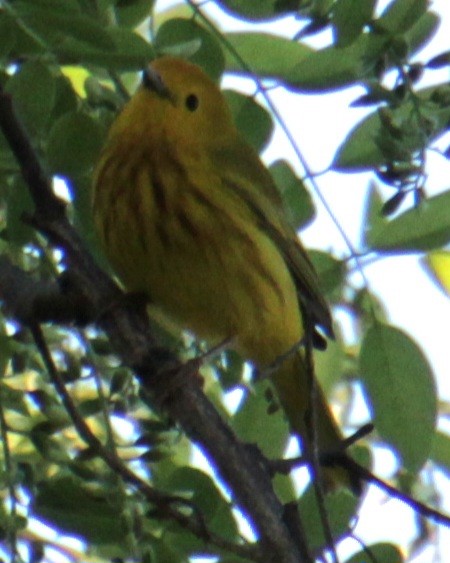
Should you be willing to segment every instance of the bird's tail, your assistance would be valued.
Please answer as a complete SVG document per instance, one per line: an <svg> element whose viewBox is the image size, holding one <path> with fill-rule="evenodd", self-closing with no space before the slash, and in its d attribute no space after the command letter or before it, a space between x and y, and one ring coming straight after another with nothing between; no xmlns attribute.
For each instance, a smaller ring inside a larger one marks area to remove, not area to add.
<svg viewBox="0 0 450 563"><path fill-rule="evenodd" d="M356 493L360 494L360 484L350 470L345 468L345 459L346 455L343 449L343 437L328 404L322 389L317 381L313 393L310 388L313 375L309 374L307 363L301 352L297 352L284 361L272 377L279 399L293 432L301 439L304 453L311 458L313 449L313 439L317 448L320 463L320 467L316 468L319 472L322 485L325 491L335 490L343 486L349 487Z"/></svg>

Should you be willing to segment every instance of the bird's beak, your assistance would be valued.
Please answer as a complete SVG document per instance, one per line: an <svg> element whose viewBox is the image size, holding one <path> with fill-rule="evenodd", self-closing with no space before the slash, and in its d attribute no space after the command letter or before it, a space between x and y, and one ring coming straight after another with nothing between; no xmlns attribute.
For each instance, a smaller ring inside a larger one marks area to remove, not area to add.
<svg viewBox="0 0 450 563"><path fill-rule="evenodd" d="M155 93L162 98L166 98L172 101L173 97L170 91L166 86L163 81L160 75L150 65L145 69L143 70L142 77L142 83L145 88Z"/></svg>

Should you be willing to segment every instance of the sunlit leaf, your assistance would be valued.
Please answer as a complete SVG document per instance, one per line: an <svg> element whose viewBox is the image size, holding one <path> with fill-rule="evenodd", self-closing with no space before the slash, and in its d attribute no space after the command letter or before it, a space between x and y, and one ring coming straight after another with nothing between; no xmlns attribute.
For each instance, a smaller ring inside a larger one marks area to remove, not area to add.
<svg viewBox="0 0 450 563"><path fill-rule="evenodd" d="M66 65L60 68L65 77L67 77L77 94L81 97L85 97L86 95L85 89L84 85L86 80L90 75L89 71L83 67Z"/></svg>
<svg viewBox="0 0 450 563"><path fill-rule="evenodd" d="M425 256L422 262L433 278L434 280L447 296L450 296L450 251L444 250L436 250Z"/></svg>

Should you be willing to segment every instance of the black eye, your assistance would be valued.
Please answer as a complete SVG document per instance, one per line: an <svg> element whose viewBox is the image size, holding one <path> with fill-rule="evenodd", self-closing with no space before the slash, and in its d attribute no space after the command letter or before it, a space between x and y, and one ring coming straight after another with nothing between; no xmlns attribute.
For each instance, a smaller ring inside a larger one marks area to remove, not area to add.
<svg viewBox="0 0 450 563"><path fill-rule="evenodd" d="M197 109L199 105L199 101L198 97L194 94L189 94L186 98L185 100L185 104L188 110L193 112Z"/></svg>

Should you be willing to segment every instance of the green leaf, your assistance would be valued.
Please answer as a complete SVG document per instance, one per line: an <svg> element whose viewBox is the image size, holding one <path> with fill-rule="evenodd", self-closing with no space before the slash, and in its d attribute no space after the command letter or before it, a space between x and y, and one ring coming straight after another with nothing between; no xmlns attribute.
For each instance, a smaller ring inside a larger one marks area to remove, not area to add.
<svg viewBox="0 0 450 563"><path fill-rule="evenodd" d="M250 144L254 147L260 153L269 141L273 131L273 122L271 116L268 111L256 102L252 97L244 95L235 91L228 90L223 92L231 110L236 124L246 140Z"/></svg>
<svg viewBox="0 0 450 563"><path fill-rule="evenodd" d="M384 204L378 191L375 182L371 182L369 188L370 188L366 202L366 207L364 211L364 219L362 222L362 231L361 238L364 246L370 246L368 240L372 232L377 232L384 227L388 222L381 212Z"/></svg>
<svg viewBox="0 0 450 563"><path fill-rule="evenodd" d="M394 327L376 322L367 332L362 343L360 355L360 363L362 380L373 416L375 427L382 438L396 448L400 455L404 467L414 473L419 471L429 456L433 439L437 413L436 389L431 368L419 347L405 333Z"/></svg>
<svg viewBox="0 0 450 563"><path fill-rule="evenodd" d="M34 210L34 205L29 190L21 176L15 176L8 189L8 193L6 201L7 236L9 242L19 245L23 245L35 239L35 231L31 226L23 222L22 217L25 212L30 213Z"/></svg>
<svg viewBox="0 0 450 563"><path fill-rule="evenodd" d="M231 421L231 425L241 440L248 443L256 443L268 458L281 458L284 452L286 444L289 434L288 425L281 407L274 412L268 412L271 405L265 395L269 393L274 397L274 392L266 381L258 381L253 385L234 416Z"/></svg>
<svg viewBox="0 0 450 563"><path fill-rule="evenodd" d="M97 158L103 142L103 132L98 123L87 114L75 111L65 114L56 121L49 132L47 148L47 162L51 173L63 176L77 176L89 172Z"/></svg>
<svg viewBox="0 0 450 563"><path fill-rule="evenodd" d="M348 172L354 170L363 170L378 166L386 161L386 157L380 148L376 141L381 132L382 124L378 112L374 112L359 123L350 131L339 148L332 166L338 170Z"/></svg>
<svg viewBox="0 0 450 563"><path fill-rule="evenodd" d="M136 28L143 20L151 15L151 11L155 3L155 0L118 0L115 4L115 11L117 19L119 25L132 28Z"/></svg>
<svg viewBox="0 0 450 563"><path fill-rule="evenodd" d="M23 390L15 389L4 383L0 383L0 397L1 395L2 408L6 410L11 410L24 416L29 416L29 409L25 403L25 397ZM3 376L4 369L11 358L11 353L7 357L4 352L11 352L10 338L0 334L0 361L2 374ZM6 381L3 378L2 381Z"/></svg>
<svg viewBox="0 0 450 563"><path fill-rule="evenodd" d="M359 503L359 499L347 491L341 490L335 493L327 494L324 500L328 520L333 538L339 538L348 532L349 522L353 516ZM304 533L308 540L309 549L313 552L324 547L326 540L320 515L317 505L317 500L314 488L310 486L302 496L299 501L298 506L304 528Z"/></svg>
<svg viewBox="0 0 450 563"><path fill-rule="evenodd" d="M50 13L55 11L65 13L69 15L75 15L80 13L81 9L78 0L19 0L14 3L15 7L19 12L27 8L32 8L41 10L44 12Z"/></svg>
<svg viewBox="0 0 450 563"><path fill-rule="evenodd" d="M75 64L94 65L103 67L109 70L123 71L142 70L154 56L154 51L152 46L140 36L128 29L124 28L114 28L108 30L108 34L113 43L113 47L108 49L104 49L93 46L70 37L66 38L53 48L54 52L67 64Z"/></svg>
<svg viewBox="0 0 450 563"><path fill-rule="evenodd" d="M448 476L450 473L450 436L442 431L437 431L434 436L430 455L430 459L435 463L439 465L446 473Z"/></svg>
<svg viewBox="0 0 450 563"><path fill-rule="evenodd" d="M41 133L48 125L50 116L54 105L56 88L55 84L55 80L48 68L48 67L37 61L28 61L22 65L18 71L10 79L6 85L6 91L11 94L15 108L26 127L33 135Z"/></svg>
<svg viewBox="0 0 450 563"><path fill-rule="evenodd" d="M83 86L87 101L92 107L101 108L108 111L107 113L102 115L102 118L109 121L113 116L108 115L111 110L116 114L122 108L124 101L123 96L116 90L111 89L111 87L104 84L97 78L91 75L84 80ZM140 77L133 74L125 78L122 83L127 90L135 90L139 82ZM127 79L132 77L132 81Z"/></svg>
<svg viewBox="0 0 450 563"><path fill-rule="evenodd" d="M9 144L9 143L0 129L0 186L6 187L11 171L15 170L19 171L19 167Z"/></svg>
<svg viewBox="0 0 450 563"><path fill-rule="evenodd" d="M415 120L417 116L417 101L404 103L396 109L390 109L391 121L398 129L398 139L391 139L379 111L374 112L359 123L350 131L337 151L333 165L335 169L346 172L364 170L379 166L395 157L395 142L404 159L413 152L422 148L426 134L428 144L447 129L450 116L450 106L447 99L441 102L439 96L446 97L445 87L430 87L415 93L421 102L421 113L420 120ZM429 130L424 130L426 120Z"/></svg>
<svg viewBox="0 0 450 563"><path fill-rule="evenodd" d="M394 0L385 9L377 21L377 28L379 27L393 34L400 34L410 29L421 17L426 11L429 4L428 0Z"/></svg>
<svg viewBox="0 0 450 563"><path fill-rule="evenodd" d="M240 59L257 75L278 77L284 80L289 81L293 66L313 52L311 48L298 42L272 34L253 32L249 33L235 32L224 35L226 40L237 54L239 59L229 49L225 49L225 59L226 69L231 72L246 73L247 69L241 64Z"/></svg>
<svg viewBox="0 0 450 563"><path fill-rule="evenodd" d="M416 23L403 35L409 47L409 56L413 55L428 43L434 35L438 27L439 27L440 19L434 12L425 12Z"/></svg>
<svg viewBox="0 0 450 563"><path fill-rule="evenodd" d="M270 167L270 171L277 187L281 194L285 210L292 226L297 230L305 226L313 220L315 216L315 208L310 193L305 187L301 179L296 176L289 164L285 161L280 160L273 163Z"/></svg>
<svg viewBox="0 0 450 563"><path fill-rule="evenodd" d="M369 561L387 563L403 563L405 560L398 546L387 543L378 543L373 545L369 545L363 550L355 554L344 563L368 563ZM367 557L369 553L371 557Z"/></svg>
<svg viewBox="0 0 450 563"><path fill-rule="evenodd" d="M240 355L236 351L232 350L226 350L215 363L214 366L219 378L222 387L226 392L233 389L242 382L242 378L245 367L245 363Z"/></svg>
<svg viewBox="0 0 450 563"><path fill-rule="evenodd" d="M12 355L14 350L14 345L12 339L1 331L0 332L0 375L2 382L6 371L7 366L11 360ZM10 388L2 383L0 384L2 388L1 394L3 391L3 387ZM23 402L23 393L19 392L22 397ZM1 395L3 402L3 395ZM10 408L9 404L7 408Z"/></svg>
<svg viewBox="0 0 450 563"><path fill-rule="evenodd" d="M109 394L111 395L125 393L127 387L131 385L131 376L129 372L124 368L118 368L114 373L109 386Z"/></svg>
<svg viewBox="0 0 450 563"><path fill-rule="evenodd" d="M343 347L342 343L336 340L328 340L326 351L319 350L314 352L314 365L316 374L322 388L326 394L331 393L336 384L342 382L343 375L348 367L349 360Z"/></svg>
<svg viewBox="0 0 450 563"><path fill-rule="evenodd" d="M253 21L267 20L274 19L295 11L301 7L302 0L261 0L248 2L248 0L220 0L219 3L224 10L230 12L236 17Z"/></svg>
<svg viewBox="0 0 450 563"><path fill-rule="evenodd" d="M333 7L332 20L336 37L336 42L339 47L343 47L352 43L362 32L365 25L371 21L373 12L375 5L375 0L337 0Z"/></svg>
<svg viewBox="0 0 450 563"><path fill-rule="evenodd" d="M194 53L189 54L188 58L194 63L200 66L214 79L219 79L224 69L224 56L221 48L216 38L207 30L192 19L178 18L173 18L162 24L157 33L154 44L158 52L165 53L169 52L173 55L173 48L185 44L193 44L198 43L199 47ZM180 55L183 53L176 53Z"/></svg>
<svg viewBox="0 0 450 563"><path fill-rule="evenodd" d="M95 398L93 399L89 399L82 401L80 401L77 407L82 417L85 418L95 415L102 412L103 404L101 398Z"/></svg>
<svg viewBox="0 0 450 563"><path fill-rule="evenodd" d="M319 276L322 291L331 301L340 299L343 284L345 279L346 265L344 261L336 259L327 252L313 250L308 253Z"/></svg>
<svg viewBox="0 0 450 563"><path fill-rule="evenodd" d="M185 553L179 549L179 540L183 533L182 532L175 535L166 532L162 538L152 538L151 544L148 547L150 551L149 557L143 557L140 563L184 563L188 561Z"/></svg>
<svg viewBox="0 0 450 563"><path fill-rule="evenodd" d="M98 544L120 544L125 545L125 540L127 528L121 515L121 507L119 499L114 502L114 497L110 491L98 489L88 489L83 486L82 480L72 477L54 477L41 483L37 488L37 494L33 503L33 510L36 515L54 524L65 532L82 536L91 543Z"/></svg>
<svg viewBox="0 0 450 563"><path fill-rule="evenodd" d="M95 20L86 15L70 10L66 10L62 4L58 8L45 6L37 4L19 3L18 15L25 22L26 26L30 28L37 34L51 45L55 46L69 38L85 43L94 48L107 50L114 49L114 42L110 35L103 25Z"/></svg>
<svg viewBox="0 0 450 563"><path fill-rule="evenodd" d="M7 15L0 11L0 60L6 59L14 47L16 43L16 37L14 28L11 25L11 19Z"/></svg>
<svg viewBox="0 0 450 563"><path fill-rule="evenodd" d="M337 48L333 46L311 53L292 68L286 82L296 90L307 92L320 92L338 89L353 83L373 74L375 66L386 45L386 38L380 35L362 34L352 44L342 48Z"/></svg>
<svg viewBox="0 0 450 563"><path fill-rule="evenodd" d="M92 199L91 186L92 180L91 175L88 173L81 176L79 175L71 179L70 186L73 198L74 218L73 216L74 224L78 232L82 234L83 238L89 249L94 255L97 260L102 261L98 255L99 251L98 247L99 243L97 233L95 229L92 214ZM93 152L98 153L97 148Z"/></svg>
<svg viewBox="0 0 450 563"><path fill-rule="evenodd" d="M236 538L238 533L236 523L232 515L228 502L218 490L211 477L198 469L190 467L183 467L173 471L163 486L177 494L186 495L204 516L211 530L232 540Z"/></svg>
<svg viewBox="0 0 450 563"><path fill-rule="evenodd" d="M78 101L77 96L69 80L64 76L58 76L55 81L55 101L50 120L52 123L64 114L77 110Z"/></svg>
<svg viewBox="0 0 450 563"><path fill-rule="evenodd" d="M441 247L450 241L450 190L425 200L417 207L413 207L392 220L384 222L368 231L366 235L366 241L369 248L381 251L425 251Z"/></svg>
<svg viewBox="0 0 450 563"><path fill-rule="evenodd" d="M57 432L57 427L53 428L51 424L42 429L39 426L31 431L29 437L32 443L37 450L46 461L58 465L66 465L70 459L66 447L62 443L51 437L52 431Z"/></svg>

